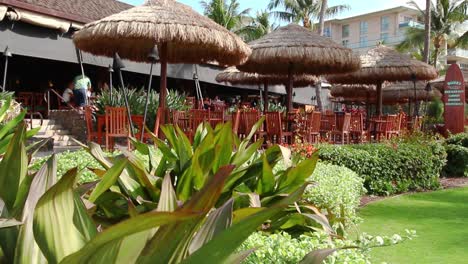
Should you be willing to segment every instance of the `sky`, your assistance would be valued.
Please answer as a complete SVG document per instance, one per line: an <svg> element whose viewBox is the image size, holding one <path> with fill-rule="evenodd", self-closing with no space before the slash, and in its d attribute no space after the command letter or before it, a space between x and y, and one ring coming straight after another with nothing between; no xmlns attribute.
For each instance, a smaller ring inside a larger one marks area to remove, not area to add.
<svg viewBox="0 0 468 264"><path fill-rule="evenodd" d="M335 18L343 18L363 14L380 10L387 9L407 4L408 0L329 0L329 6L340 4L348 4L351 8L351 10L342 13ZM238 0L241 6L241 10L251 8L251 14L254 15L256 11L266 9L266 7L271 0ZM178 1L188 5L197 11L201 13L203 11L200 4L200 0L178 0ZM144 0L119 0L133 5L138 5L144 3ZM415 0L422 9L425 5L425 0Z"/></svg>

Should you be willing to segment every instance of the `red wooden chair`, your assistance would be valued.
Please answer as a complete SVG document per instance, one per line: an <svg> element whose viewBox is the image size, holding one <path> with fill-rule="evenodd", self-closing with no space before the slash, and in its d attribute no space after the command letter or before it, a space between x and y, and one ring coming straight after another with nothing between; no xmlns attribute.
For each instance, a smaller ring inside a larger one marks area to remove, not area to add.
<svg viewBox="0 0 468 264"><path fill-rule="evenodd" d="M242 137L246 137L252 130L255 124L259 121L260 117L260 113L259 112L255 110L250 110L252 111L246 111L242 112L242 116L241 120L243 123L243 133ZM256 141L259 136L263 136L265 133L260 129L258 130L257 130L254 136L254 141L255 139Z"/></svg>
<svg viewBox="0 0 468 264"><path fill-rule="evenodd" d="M189 113L189 127L186 133L187 136L192 140L199 125L205 122L209 122L210 116L210 110L196 109L191 109Z"/></svg>
<svg viewBox="0 0 468 264"><path fill-rule="evenodd" d="M127 111L125 107L106 107L105 112L105 123L106 131L105 135L106 141L106 150L114 150L114 138L127 138L127 146L130 150L130 142L128 139L130 136L129 121L127 115Z"/></svg>
<svg viewBox="0 0 468 264"><path fill-rule="evenodd" d="M335 123L335 116L332 112L332 114L328 113L326 113L321 116L320 133L321 140L322 139L326 139L324 140L329 141L330 139L330 134L334 127Z"/></svg>
<svg viewBox="0 0 468 264"><path fill-rule="evenodd" d="M304 134L304 136L309 143L319 143L320 141L320 136L321 116L322 116L321 112L313 112L307 114L306 124Z"/></svg>
<svg viewBox="0 0 468 264"><path fill-rule="evenodd" d="M396 136L397 137L401 135L401 131L403 115L402 114L398 114L393 120L391 126L390 124L388 135L387 133L387 138L390 139Z"/></svg>
<svg viewBox="0 0 468 264"><path fill-rule="evenodd" d="M231 118L232 123L232 127L233 131L236 135L239 135L239 131L240 123L241 112L238 110L236 112L232 114L232 120Z"/></svg>
<svg viewBox="0 0 468 264"><path fill-rule="evenodd" d="M278 144L289 143L293 143L293 133L288 131L284 131L283 128L282 121L282 117L280 112L267 112L265 113L266 121L266 132L267 138L271 143L275 142Z"/></svg>
<svg viewBox="0 0 468 264"><path fill-rule="evenodd" d="M219 124L224 123L225 119L225 114L224 110L220 111L214 110L216 111L210 111L209 121L211 126L214 128Z"/></svg>
<svg viewBox="0 0 468 264"><path fill-rule="evenodd" d="M361 143L368 142L369 136L368 132L369 131L365 130L364 123L364 116L361 112L357 114L353 114L351 115L350 128L350 135L354 143Z"/></svg>
<svg viewBox="0 0 468 264"><path fill-rule="evenodd" d="M350 128L351 114L349 113L345 113L344 115L340 114L341 115L336 115L335 120L335 126L331 133L332 142L337 143L337 137L339 137L342 144L346 143L344 142L346 141L349 145L350 141Z"/></svg>
<svg viewBox="0 0 468 264"><path fill-rule="evenodd" d="M100 137L98 132L94 129L93 114L92 107L88 106L85 109L85 118L87 129L87 141L88 143L94 141L98 143L100 145L102 145L102 137Z"/></svg>

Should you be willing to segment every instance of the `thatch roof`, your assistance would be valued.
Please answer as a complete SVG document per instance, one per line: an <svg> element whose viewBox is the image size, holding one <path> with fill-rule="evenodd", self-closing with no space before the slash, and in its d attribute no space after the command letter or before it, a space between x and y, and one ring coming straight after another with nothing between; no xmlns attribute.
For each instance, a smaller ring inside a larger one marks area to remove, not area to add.
<svg viewBox="0 0 468 264"><path fill-rule="evenodd" d="M305 28L295 24L291 24L287 26L279 28L263 37L248 44L252 49L252 53L248 61L244 64L237 67L242 71L264 74L287 74L291 65L293 74L309 74L316 75L334 73L342 73L354 71L360 68L359 58L349 49L332 41L331 39L321 36Z"/></svg>
<svg viewBox="0 0 468 264"><path fill-rule="evenodd" d="M437 72L435 68L430 65L414 59L412 59L408 56L400 53L394 49L381 45L380 45L375 48L371 49L360 57L361 61L361 69L355 72L346 74L340 74L327 76L327 80L332 83L341 84L374 84L387 81L391 82L402 81L411 81L413 73L417 80L431 80L437 77Z"/></svg>
<svg viewBox="0 0 468 264"><path fill-rule="evenodd" d="M336 98L340 98L347 102L366 102L368 99L370 103L375 103L377 98L376 86L371 85L335 85L331 90L331 95ZM414 100L415 96L413 84L412 82L399 82L395 83L386 83L383 87L383 104L392 104L408 102L409 99ZM435 97L441 98L442 94L437 90L433 90L429 93L425 90L426 86L425 82L420 81L416 83L416 100L430 100Z"/></svg>
<svg viewBox="0 0 468 264"><path fill-rule="evenodd" d="M236 67L230 67L216 76L216 81L219 82L230 83L234 85L238 84L243 85L253 85L264 84L265 82L269 85L285 85L288 81L288 75L264 75L253 73L248 73L239 71ZM311 75L306 75L302 74L293 76L294 84L295 87L304 87L316 84L319 80L317 76Z"/></svg>
<svg viewBox="0 0 468 264"><path fill-rule="evenodd" d="M76 46L80 49L95 55L112 56L116 51L123 58L139 62L147 61L148 54L155 45L167 43L167 62L172 63L205 63L215 61L222 65L236 65L244 62L250 54L251 50L238 36L206 17L199 14L190 7L173 0L151 0L144 4L88 24L74 35L73 39Z"/></svg>

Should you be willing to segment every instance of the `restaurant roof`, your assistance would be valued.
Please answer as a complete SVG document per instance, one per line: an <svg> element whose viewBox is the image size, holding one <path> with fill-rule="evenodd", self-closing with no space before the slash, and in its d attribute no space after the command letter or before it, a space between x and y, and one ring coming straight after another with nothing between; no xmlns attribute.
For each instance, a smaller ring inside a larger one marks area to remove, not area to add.
<svg viewBox="0 0 468 264"><path fill-rule="evenodd" d="M103 18L112 14L117 13L132 7L133 6L116 0L0 0L0 4L23 9L34 12L60 18L82 23L83 24Z"/></svg>

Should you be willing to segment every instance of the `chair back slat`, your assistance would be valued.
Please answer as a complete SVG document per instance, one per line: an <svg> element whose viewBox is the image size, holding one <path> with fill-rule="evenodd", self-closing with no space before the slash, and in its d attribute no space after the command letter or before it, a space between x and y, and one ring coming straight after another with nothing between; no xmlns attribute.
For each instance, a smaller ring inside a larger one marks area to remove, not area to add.
<svg viewBox="0 0 468 264"><path fill-rule="evenodd" d="M242 120L244 123L243 125L244 131L247 135L251 131L253 127L259 119L259 112L257 111L245 111L243 112L242 113L243 116Z"/></svg>
<svg viewBox="0 0 468 264"><path fill-rule="evenodd" d="M210 118L210 110L197 109L194 109L190 110L190 129L193 131L195 131L201 123L208 122Z"/></svg>
<svg viewBox="0 0 468 264"><path fill-rule="evenodd" d="M307 122L306 127L310 133L318 133L320 132L321 124L321 119L322 115L321 112L313 112L307 114Z"/></svg>
<svg viewBox="0 0 468 264"><path fill-rule="evenodd" d="M323 132L327 132L332 130L335 123L335 115L333 114L323 114L321 118L321 125L320 125L322 133Z"/></svg>
<svg viewBox="0 0 468 264"><path fill-rule="evenodd" d="M266 128L267 134L270 136L277 135L275 136L280 136L282 133L282 128L281 113L279 112L266 112L265 114Z"/></svg>
<svg viewBox="0 0 468 264"><path fill-rule="evenodd" d="M106 115L105 114L106 122L106 133L111 136L127 136L129 133L129 124L127 116L127 111L125 107L106 107L105 111Z"/></svg>
<svg viewBox="0 0 468 264"><path fill-rule="evenodd" d="M224 110L220 111L215 111L217 110L210 112L210 125L213 127L217 127L215 126L221 123L224 123L225 119L225 114Z"/></svg>
<svg viewBox="0 0 468 264"><path fill-rule="evenodd" d="M240 120L241 114L239 110L236 111L236 112L232 114L232 124L233 132L238 135L239 134Z"/></svg>
<svg viewBox="0 0 468 264"><path fill-rule="evenodd" d="M356 114L352 114L351 116L350 127L350 131L353 132L363 132L364 130L364 118L362 113L358 113Z"/></svg>

